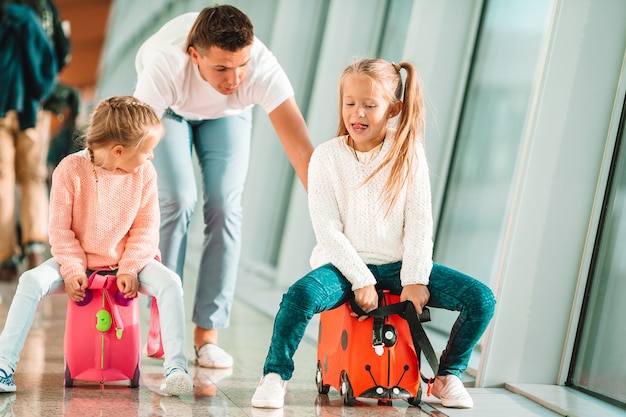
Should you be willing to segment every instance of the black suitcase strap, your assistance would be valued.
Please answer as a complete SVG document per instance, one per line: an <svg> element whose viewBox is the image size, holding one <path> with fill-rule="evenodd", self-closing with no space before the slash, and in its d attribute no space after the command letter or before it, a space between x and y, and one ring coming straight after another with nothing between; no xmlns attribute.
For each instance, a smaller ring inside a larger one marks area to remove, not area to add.
<svg viewBox="0 0 626 417"><path fill-rule="evenodd" d="M422 325L421 322L430 320L430 311L425 307L422 314L418 316L412 301L406 301L388 305L380 306L376 309L366 313L357 305L353 297L350 301L351 307L358 315L365 315L374 318L383 318L393 314L397 314L406 320L409 326L414 346L418 346L424 354L431 368L436 376L438 372L438 359ZM427 382L429 381L422 377Z"/></svg>

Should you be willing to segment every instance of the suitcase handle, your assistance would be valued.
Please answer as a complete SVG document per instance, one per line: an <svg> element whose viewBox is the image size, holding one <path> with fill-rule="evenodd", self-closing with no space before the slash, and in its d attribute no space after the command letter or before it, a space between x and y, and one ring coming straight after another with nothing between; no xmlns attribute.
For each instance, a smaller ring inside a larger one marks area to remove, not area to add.
<svg viewBox="0 0 626 417"><path fill-rule="evenodd" d="M108 291L102 291L110 307L114 325L116 330L116 337L118 340L122 338L124 327L119 310L117 305L114 301L111 295Z"/></svg>
<svg viewBox="0 0 626 417"><path fill-rule="evenodd" d="M431 368L436 376L438 372L438 359L421 323L423 321L430 321L430 312L428 308L424 307L422 314L418 315L412 302L407 301L381 306L367 313L360 308L353 297L350 301L351 309L360 316L364 315L375 318L386 317L393 314L397 314L408 322L414 346L419 347L424 354ZM422 376L422 379L427 383L432 382ZM422 316L426 319L422 321Z"/></svg>
<svg viewBox="0 0 626 417"><path fill-rule="evenodd" d="M351 308L358 316L381 317L385 317L390 315L397 314L403 316L405 308L403 304L410 301L399 302L399 303L379 306L378 308L367 313L357 304L353 297L350 301ZM415 313L421 323L431 321L430 311L428 307L424 307L422 313L418 315ZM379 292L379 299L383 296Z"/></svg>
<svg viewBox="0 0 626 417"><path fill-rule="evenodd" d="M116 268L112 267L107 268L109 269L86 270L86 274L88 278L88 283L87 287L85 291L85 298L81 301L74 301L79 306L85 306L89 304L93 298L93 291L98 289L102 290L106 289L110 285L110 281L109 277L115 274Z"/></svg>
<svg viewBox="0 0 626 417"><path fill-rule="evenodd" d="M100 268L92 271L88 270L89 280L88 289L94 290L95 289L100 289L109 306L115 329L116 338L121 339L123 334L124 326L120 313L118 309L118 304L111 294L109 293L108 289L111 285L115 285L117 267L110 267L106 268Z"/></svg>
<svg viewBox="0 0 626 417"><path fill-rule="evenodd" d="M164 351L161 334L159 312L156 298L152 296L150 311L149 328L147 338L147 346L148 356L154 358L164 358Z"/></svg>
<svg viewBox="0 0 626 417"><path fill-rule="evenodd" d="M95 289L103 289L107 287L108 285L108 280L107 276L99 274L98 274L96 270L89 278L88 281L88 289L94 290Z"/></svg>

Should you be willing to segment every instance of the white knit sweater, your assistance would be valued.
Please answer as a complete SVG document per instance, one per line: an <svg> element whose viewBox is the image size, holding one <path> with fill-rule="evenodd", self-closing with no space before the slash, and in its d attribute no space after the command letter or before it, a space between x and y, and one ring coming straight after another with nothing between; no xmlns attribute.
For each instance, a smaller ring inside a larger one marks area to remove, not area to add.
<svg viewBox="0 0 626 417"><path fill-rule="evenodd" d="M401 279L402 285L415 284L428 284L432 263L432 231L433 227L431 195L428 168L423 145L418 146L417 164L414 168L415 176L410 189L403 189L391 211L385 216L387 205L382 203L380 195L390 171L390 164L367 183L359 187L362 182L383 160L390 148L395 131L390 129L380 151L367 163L357 161L351 148L347 146L346 137L338 137L319 145L313 153L308 170L308 188L309 210L317 242L310 259L311 267L315 268L330 263L337 267L352 284L353 291L377 282L365 264L383 265L402 260Z"/></svg>

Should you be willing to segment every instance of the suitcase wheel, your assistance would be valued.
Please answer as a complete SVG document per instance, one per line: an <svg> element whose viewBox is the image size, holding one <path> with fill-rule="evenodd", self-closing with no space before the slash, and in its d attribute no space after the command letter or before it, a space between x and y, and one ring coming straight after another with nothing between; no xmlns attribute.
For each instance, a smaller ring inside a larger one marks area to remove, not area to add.
<svg viewBox="0 0 626 417"><path fill-rule="evenodd" d="M68 365L66 364L64 376L64 383L65 387L69 388L73 387L74 383L74 380L72 379L70 371Z"/></svg>
<svg viewBox="0 0 626 417"><path fill-rule="evenodd" d="M139 363L138 363L135 370L132 380L130 382L130 386L131 388L135 388L139 387L140 371Z"/></svg>
<svg viewBox="0 0 626 417"><path fill-rule="evenodd" d="M422 392L422 388L421 383L418 388L418 389L417 393L415 397L411 397L407 399L407 400L410 405L417 406L421 403Z"/></svg>
<svg viewBox="0 0 626 417"><path fill-rule="evenodd" d="M323 394L327 394L329 393L330 385L324 385L323 380L323 376L322 371L321 364L318 360L317 366L316 377L316 384L318 391L318 393Z"/></svg>
<svg viewBox="0 0 626 417"><path fill-rule="evenodd" d="M340 393L342 397L344 405L351 406L355 405L355 399L352 387L347 374L346 371L342 371L340 379Z"/></svg>

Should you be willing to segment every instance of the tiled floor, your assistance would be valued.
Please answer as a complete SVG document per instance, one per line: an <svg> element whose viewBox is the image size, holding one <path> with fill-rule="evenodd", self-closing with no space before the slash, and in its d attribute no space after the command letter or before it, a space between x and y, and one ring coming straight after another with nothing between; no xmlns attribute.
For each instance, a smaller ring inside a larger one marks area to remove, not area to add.
<svg viewBox="0 0 626 417"><path fill-rule="evenodd" d="M315 364L315 345L309 339L303 342L296 355L296 370L287 395L285 409L276 411L252 409L250 400L259 378L271 331L272 319L239 299L234 306L232 326L221 334L221 345L236 357L236 365L232 370L220 371L191 367L196 386L193 396L179 397L163 397L155 392L163 378L160 361L144 358L141 363L142 379L139 389L131 389L123 385L111 384L102 387L98 384L80 382L73 388L63 388L63 335L66 300L65 296L49 296L41 302L37 318L28 338L15 378L18 389L17 394L0 394L0 417L9 416L25 417L40 416L263 416L401 416L516 416L556 416L552 412L525 398L502 389L471 389L475 402L474 410L448 410L439 406L434 398L426 399L438 412L430 407L423 407L430 415L402 401L394 401L392 406L379 406L368 400L360 401L353 407L343 407L339 394L332 388L328 396L318 395L314 382ZM16 284L0 283L0 316L3 321ZM147 323L147 307L142 322ZM193 349L188 342L190 356ZM189 337L192 325L188 323Z"/></svg>
<svg viewBox="0 0 626 417"><path fill-rule="evenodd" d="M560 398L557 410L565 410L558 414L531 400L542 396L538 393L527 396L514 393L531 391L537 387L491 388L487 389L469 388L476 404L472 410L456 410L443 408L434 397L424 398L425 402L421 409L402 401L394 401L391 406L378 406L374 400L358 400L354 407L344 407L338 393L332 387L328 396L318 395L314 380L316 347L314 340L316 322L312 324L295 357L296 369L291 381L284 410L269 410L255 409L250 406L250 400L259 379L271 332L274 314L281 294L263 287L255 277L243 275L238 282L237 298L233 310L231 328L220 332L220 344L235 357L235 365L232 370L220 371L197 368L191 364L190 371L195 380L195 394L179 398L161 396L156 392L163 379L160 361L143 357L141 364L141 380L139 388L133 389L117 384L77 383L74 388L64 388L63 335L67 300L65 296L47 296L40 304L37 317L27 340L15 377L18 390L16 394L0 394L0 417L11 416L23 417L44 416L116 416L259 416L268 417L291 416L363 416L506 417L598 416L624 416L618 411L614 413L569 413ZM193 358L191 339L193 324L189 320L196 273L191 262L186 273L185 286L187 313L187 342L189 358ZM3 326L16 283L0 283L0 326ZM189 240L188 259L198 259L201 245L197 235ZM148 315L147 300L141 295L143 338L147 330ZM202 230L192 224L192 230Z"/></svg>

